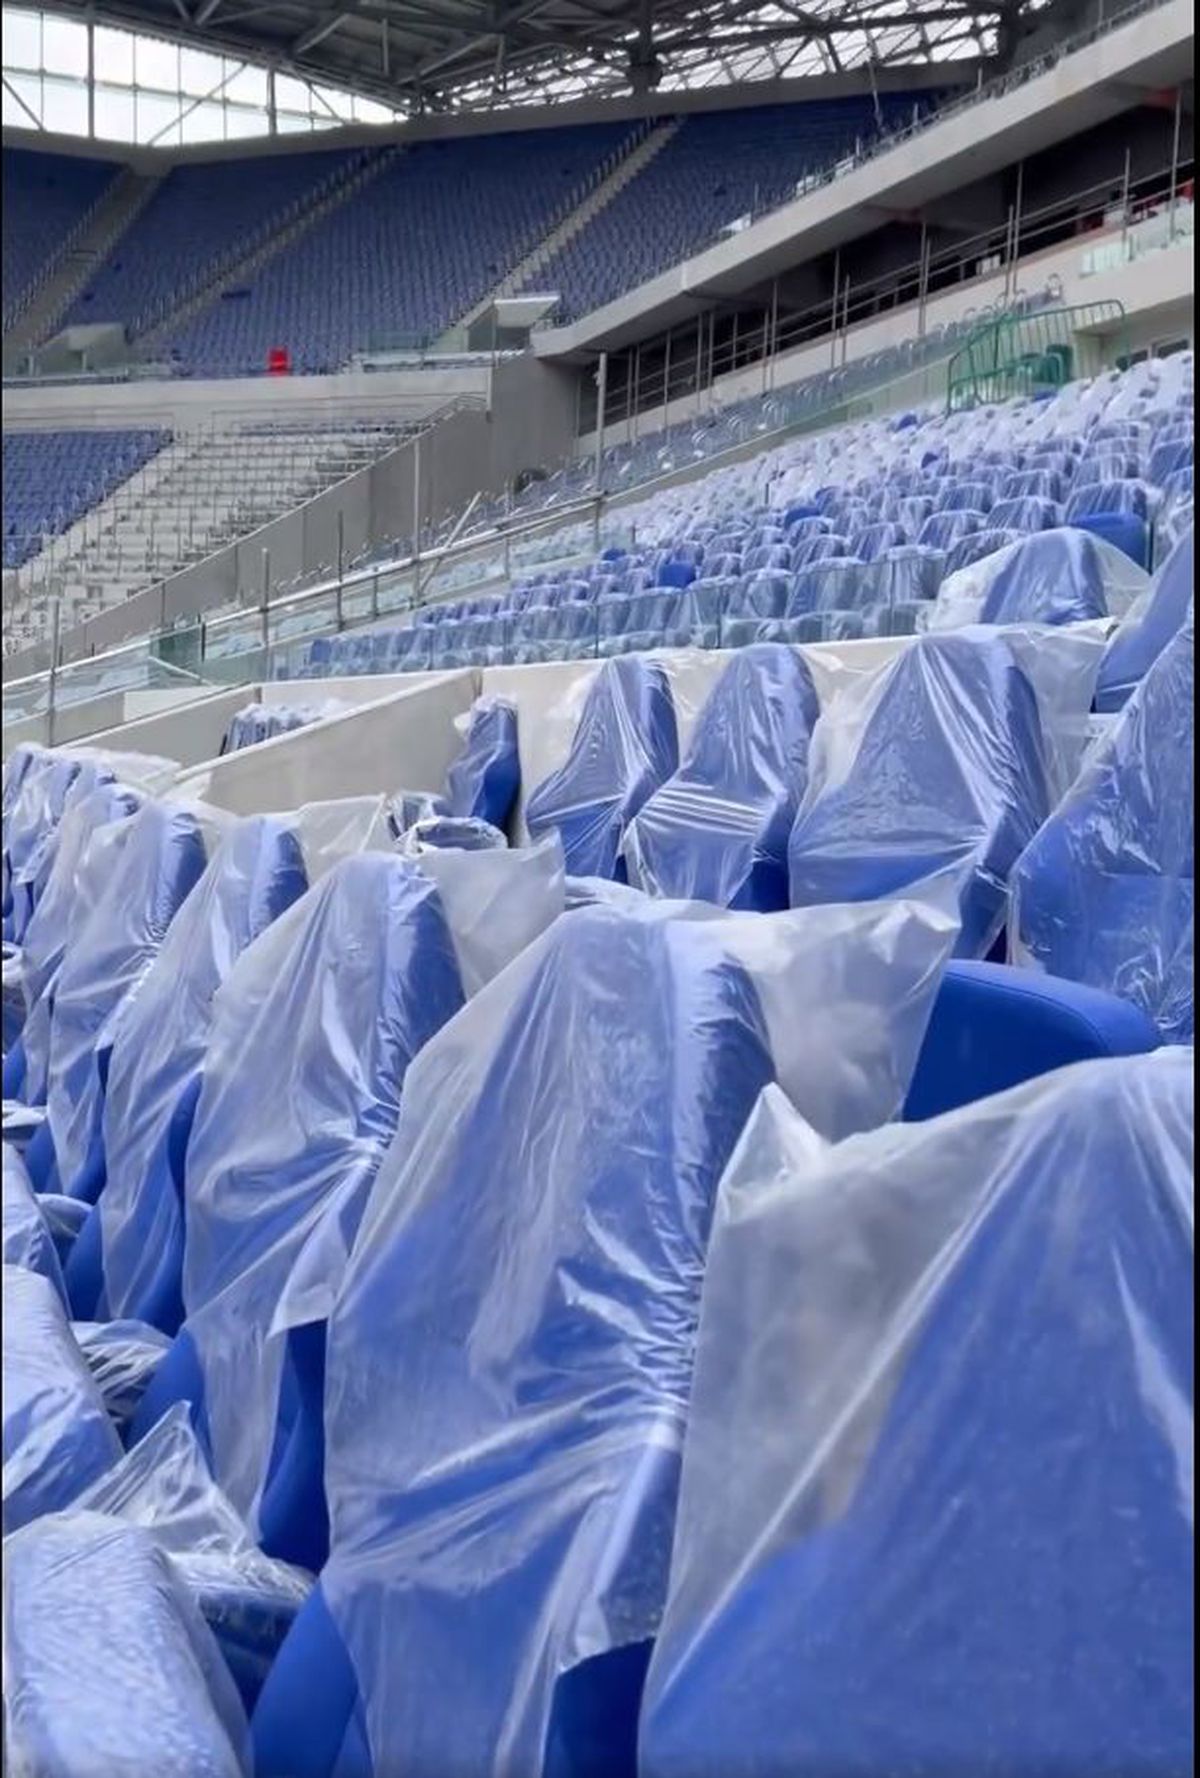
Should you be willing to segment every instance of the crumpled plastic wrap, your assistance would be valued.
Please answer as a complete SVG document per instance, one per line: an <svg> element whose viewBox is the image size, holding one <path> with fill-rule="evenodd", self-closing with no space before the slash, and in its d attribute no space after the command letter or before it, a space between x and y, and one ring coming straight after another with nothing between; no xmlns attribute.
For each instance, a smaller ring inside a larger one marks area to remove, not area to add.
<svg viewBox="0 0 1200 1778"><path fill-rule="evenodd" d="M2 978L3 1010L3 1052L6 1056L19 1037L25 1020L26 1004L24 985L25 970L20 948L6 939L3 943Z"/></svg>
<svg viewBox="0 0 1200 1778"><path fill-rule="evenodd" d="M1193 1759L1193 1085L1190 1053L1168 1051L1078 1064L925 1123L892 1125L828 1149L775 1090L765 1094L721 1185L709 1255L668 1598L644 1696L638 1769L643 1778L827 1778L831 1774L1186 1773Z"/></svg>
<svg viewBox="0 0 1200 1778"><path fill-rule="evenodd" d="M1096 696L1097 710L1114 713L1123 706L1171 638L1191 616L1194 606L1194 538L1190 527L1158 571L1152 584L1133 606L1110 642L1099 671Z"/></svg>
<svg viewBox="0 0 1200 1778"><path fill-rule="evenodd" d="M447 813L455 817L478 819L506 833L514 811L520 787L520 772L517 733L517 713L513 704L499 697L485 696L477 699L465 716L455 720L464 737L463 749L448 770L444 801Z"/></svg>
<svg viewBox="0 0 1200 1778"><path fill-rule="evenodd" d="M417 821L437 819L445 815L443 800L432 793L401 790L392 794L387 801L387 818L390 832L394 840L399 840Z"/></svg>
<svg viewBox="0 0 1200 1778"><path fill-rule="evenodd" d="M776 1078L831 1136L879 1122L901 1106L954 929L946 915L900 902L763 915L636 898L568 912L430 1042L408 1073L397 1133L377 1177L330 1326L325 1405L332 1544L321 1587L359 1678L375 1772L464 1772L533 1778L542 1770L557 1678L580 1663L653 1636L665 1592L675 1492L709 1222L718 1180L764 1084Z"/></svg>
<svg viewBox="0 0 1200 1778"><path fill-rule="evenodd" d="M1120 714L1097 741L1067 795L1032 840L1013 870L1009 938L1012 960L1121 995L1143 1008L1169 1043L1194 1041L1194 630L1190 617L1165 647Z"/></svg>
<svg viewBox="0 0 1200 1778"><path fill-rule="evenodd" d="M641 655L626 655L607 660L590 680L566 761L533 789L525 808L525 824L534 839L556 830L562 841L568 873L575 876L625 877L625 868L619 852L626 827L648 798L676 769L679 755L676 719L667 672L661 664Z"/></svg>
<svg viewBox="0 0 1200 1778"><path fill-rule="evenodd" d="M3 1144L3 1262L5 1266L22 1267L42 1275L50 1282L62 1301L67 1300L58 1256L50 1229L30 1183L29 1176L20 1155L12 1144L5 1140Z"/></svg>
<svg viewBox="0 0 1200 1778"><path fill-rule="evenodd" d="M65 799L81 769L81 760L68 753L46 749L27 757L5 815L3 937L20 941L30 911L24 894L18 892L37 853L51 843L53 835L62 817Z"/></svg>
<svg viewBox="0 0 1200 1778"><path fill-rule="evenodd" d="M119 782L148 795L167 789L178 775L178 762L154 756L80 748L63 755L50 754L53 768L31 773L23 788L21 810L33 830L22 862L12 868L13 937L20 941L47 885L56 859L62 827L71 811L96 791Z"/></svg>
<svg viewBox="0 0 1200 1778"><path fill-rule="evenodd" d="M247 1702L256 1694L284 1635L311 1589L312 1577L303 1570L264 1555L254 1543L244 1523L213 1480L184 1403L169 1410L147 1435L78 1498L71 1511L103 1513L144 1529L169 1556L214 1634Z"/></svg>
<svg viewBox="0 0 1200 1778"><path fill-rule="evenodd" d="M1068 526L1031 534L949 575L943 582L926 618L930 630L954 629L973 624L1042 624L1056 626L1099 619L1124 617L1149 585L1149 576L1120 549L1088 533Z"/></svg>
<svg viewBox="0 0 1200 1778"><path fill-rule="evenodd" d="M5 1768L11 1778L184 1778L248 1778L248 1735L244 1712L215 1641L170 1559L147 1531L92 1512L71 1512L48 1517L4 1540Z"/></svg>
<svg viewBox="0 0 1200 1778"><path fill-rule="evenodd" d="M918 892L918 885L947 883L957 895L962 926L957 954L982 958L1004 928L1009 871L1073 775L1083 748L1102 639L1091 630L974 628L917 638L878 672L853 684L822 712L810 747L808 784L788 845L792 905L802 906Z"/></svg>
<svg viewBox="0 0 1200 1778"><path fill-rule="evenodd" d="M326 1320L376 1170L395 1128L402 1084L413 1057L474 991L559 914L563 901L562 853L554 841L526 851L471 853L433 852L414 860L369 854L343 861L244 954L214 998L212 1028L186 1165L185 1329L198 1354L214 1474L237 1508L254 1526L276 1433L288 1329Z"/></svg>
<svg viewBox="0 0 1200 1778"><path fill-rule="evenodd" d="M244 950L338 860L367 848L384 849L390 844L381 796L308 805L288 815L257 815L237 821L221 839L202 878L177 915L113 1034L103 1113L106 1185L99 1201L103 1257L103 1289L97 1314L142 1318L173 1333L181 1320L180 1273L182 1268L184 1161L211 1022L213 996Z"/></svg>
<svg viewBox="0 0 1200 1778"><path fill-rule="evenodd" d="M136 1320L83 1321L73 1318L71 1328L89 1371L99 1390L107 1412L118 1432L123 1435L134 1415L143 1394L170 1346L170 1338L155 1327Z"/></svg>
<svg viewBox="0 0 1200 1778"><path fill-rule="evenodd" d="M211 854L236 817L208 805L149 801L127 822L122 846L113 848L112 871L78 923L58 977L52 1022L47 1108L59 1178L66 1193L95 1201L103 1184L102 1112L108 1056L123 1002L142 981L181 905L203 874Z"/></svg>
<svg viewBox="0 0 1200 1778"><path fill-rule="evenodd" d="M47 1087L51 1027L57 979L66 951L83 924L84 915L108 883L116 854L125 841L116 830L143 805L140 792L117 783L98 787L64 814L54 862L43 893L24 933L21 958L26 1014L20 1037L20 1071L13 1087L28 1104L44 1104Z"/></svg>
<svg viewBox="0 0 1200 1778"><path fill-rule="evenodd" d="M649 892L670 897L708 901L720 906L774 911L788 906L787 843L806 780L809 742L819 711L817 693L804 657L782 644L749 646L735 653L700 712L687 753L676 772L651 795L626 828L622 849L630 881Z"/></svg>
<svg viewBox="0 0 1200 1778"><path fill-rule="evenodd" d="M475 851L505 849L508 844L505 834L485 820L472 817L456 817L439 814L420 818L407 827L396 842L400 855L416 857L432 850L462 850Z"/></svg>
<svg viewBox="0 0 1200 1778"><path fill-rule="evenodd" d="M121 1456L121 1446L95 1383L73 1337L60 1294L46 1275L6 1263L3 1268L3 1525L6 1533L41 1515L67 1506L87 1485Z"/></svg>

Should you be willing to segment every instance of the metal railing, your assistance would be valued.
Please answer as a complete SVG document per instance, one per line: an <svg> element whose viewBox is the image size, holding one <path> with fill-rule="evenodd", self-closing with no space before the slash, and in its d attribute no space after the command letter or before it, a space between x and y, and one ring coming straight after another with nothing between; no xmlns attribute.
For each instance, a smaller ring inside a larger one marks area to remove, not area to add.
<svg viewBox="0 0 1200 1778"><path fill-rule="evenodd" d="M1123 325L1126 313L1121 302L1109 301L1055 308L1028 315L1001 317L977 329L949 362L947 382L947 405L950 410L1053 392L1074 378L1075 337L1082 332L1098 330L1109 333Z"/></svg>

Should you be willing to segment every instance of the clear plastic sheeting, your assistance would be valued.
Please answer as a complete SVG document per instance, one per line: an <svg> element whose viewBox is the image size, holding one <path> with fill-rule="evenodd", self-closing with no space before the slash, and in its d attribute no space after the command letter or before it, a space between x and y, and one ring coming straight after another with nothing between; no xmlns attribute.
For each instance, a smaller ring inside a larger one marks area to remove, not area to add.
<svg viewBox="0 0 1200 1778"><path fill-rule="evenodd" d="M121 1444L104 1408L102 1398L73 1337L60 1294L44 1274L5 1263L3 1270L3 1523L5 1534L30 1520L64 1507L121 1455Z"/></svg>
<svg viewBox="0 0 1200 1778"><path fill-rule="evenodd" d="M110 1419L122 1435L132 1419L146 1388L170 1346L168 1336L143 1322L124 1320L92 1322L75 1319L71 1324L74 1337L100 1393Z"/></svg>
<svg viewBox="0 0 1200 1778"><path fill-rule="evenodd" d="M1088 630L971 628L959 632L918 637L881 670L837 695L818 721L809 753L809 782L789 842L790 896L796 906L916 893L921 884L949 884L957 896L961 921L959 955L983 957L1004 928L1009 871L1072 777L1084 744L1102 640Z"/></svg>
<svg viewBox="0 0 1200 1778"><path fill-rule="evenodd" d="M1194 606L1194 542L1190 526L1156 575L1153 585L1141 596L1111 640L1100 667L1096 698L1098 710L1113 713L1122 707L1173 636L1191 616Z"/></svg>
<svg viewBox="0 0 1200 1778"><path fill-rule="evenodd" d="M487 821L472 817L456 817L440 814L420 818L404 830L397 842L397 850L404 856L416 857L434 850L459 850L476 851L505 849L508 844L505 834Z"/></svg>
<svg viewBox="0 0 1200 1778"><path fill-rule="evenodd" d="M1014 961L1118 994L1143 1008L1169 1043L1194 1040L1194 630L1190 617L1165 647L1108 731L1097 741L1073 787L1024 852L1013 872L1009 948Z"/></svg>
<svg viewBox="0 0 1200 1778"><path fill-rule="evenodd" d="M187 805L150 801L128 822L120 848L114 848L111 873L80 919L58 977L52 1022L47 1108L59 1178L66 1192L94 1201L103 1183L102 1113L108 1053L114 1040L114 1021L129 993L141 983L181 905L205 871L211 852L236 818L202 803Z"/></svg>
<svg viewBox="0 0 1200 1778"><path fill-rule="evenodd" d="M150 1774L185 1778L247 1778L248 1736L244 1712L217 1645L170 1559L146 1531L91 1512L71 1512L48 1518L4 1540L5 1768L11 1778L140 1778Z"/></svg>
<svg viewBox="0 0 1200 1778"><path fill-rule="evenodd" d="M972 1775L1186 1773L1193 1765L1193 1085L1190 1053L1172 1050L1079 1064L925 1123L890 1126L828 1149L776 1090L766 1092L721 1185L709 1254L667 1606L646 1685L638 1769L643 1778L829 1778L830 1774Z"/></svg>
<svg viewBox="0 0 1200 1778"><path fill-rule="evenodd" d="M711 1210L720 1174L764 1085L777 1078L826 1132L840 1135L892 1116L903 1100L954 929L948 917L900 902L763 915L634 897L567 913L430 1043L408 1073L398 1130L375 1184L330 1326L325 1398L326 1472L333 1540L321 1587L358 1676L375 1772L464 1772L534 1778L543 1768L558 1678L582 1663L653 1636L663 1600L695 1326ZM582 1714L603 1719L603 1678L598 1693Z"/></svg>
<svg viewBox="0 0 1200 1778"><path fill-rule="evenodd" d="M515 808L520 786L520 772L517 733L517 713L514 704L499 697L487 696L477 699L466 716L456 719L464 738L462 751L451 765L447 777L445 799L446 812L454 817L478 819L506 832Z"/></svg>
<svg viewBox="0 0 1200 1778"><path fill-rule="evenodd" d="M12 1144L3 1142L3 1265L20 1267L42 1275L50 1282L60 1299L65 1302L65 1289L57 1253L49 1226L32 1188L28 1174L20 1155Z"/></svg>
<svg viewBox="0 0 1200 1778"><path fill-rule="evenodd" d="M288 1328L326 1319L377 1167L395 1129L405 1072L426 1042L460 1009L473 984L486 980L558 915L563 904L562 854L554 841L527 851L428 854L417 861L374 854L344 861L245 952L214 999L212 1029L186 1161L185 1330L198 1353L214 1473L239 1510L254 1524L275 1436Z"/></svg>
<svg viewBox="0 0 1200 1778"><path fill-rule="evenodd" d="M234 715L222 743L221 754L231 753L300 729L313 723L344 712L346 705L338 700L326 700L319 705L294 707L280 704L252 703Z"/></svg>
<svg viewBox="0 0 1200 1778"><path fill-rule="evenodd" d="M976 623L1003 625L1028 624L1059 625L1125 616L1149 585L1149 577L1121 549L1074 527L1062 527L1029 535L947 576L929 612L926 627L932 630L953 629Z"/></svg>
<svg viewBox="0 0 1200 1778"><path fill-rule="evenodd" d="M431 793L424 792L398 791L388 799L386 808L389 831L394 839L399 839L418 821L438 819L444 815L444 807L441 798Z"/></svg>
<svg viewBox="0 0 1200 1778"><path fill-rule="evenodd" d="M817 693L804 657L782 644L751 645L735 655L712 690L696 722L687 753L676 772L648 799L626 830L622 849L631 883L662 896L708 901L719 906L774 911L788 906L787 843L806 780L809 742L818 714Z"/></svg>
<svg viewBox="0 0 1200 1778"><path fill-rule="evenodd" d="M3 1050L6 1056L19 1037L25 1020L26 1006L24 984L25 970L20 948L6 940L3 943L2 975L3 1013Z"/></svg>
<svg viewBox="0 0 1200 1778"><path fill-rule="evenodd" d="M97 1305L100 1314L141 1317L173 1332L182 1316L179 1288L183 1241L184 1160L212 1017L213 996L244 950L339 860L367 848L380 849L390 845L382 797L368 797L309 805L288 815L256 815L237 821L221 839L199 883L180 910L113 1033L103 1113L103 1132L107 1182L99 1201L103 1255L103 1291Z"/></svg>
<svg viewBox="0 0 1200 1778"><path fill-rule="evenodd" d="M535 839L555 829L562 839L567 871L576 876L625 877L620 850L626 827L651 794L674 772L678 764L678 741L675 712L667 673L661 664L638 654L608 659L590 680L570 750L564 763L532 791L525 812L526 827Z"/></svg>
<svg viewBox="0 0 1200 1778"><path fill-rule="evenodd" d="M246 1692L256 1692L284 1635L311 1589L312 1577L302 1570L264 1555L255 1545L244 1522L213 1481L184 1404L169 1410L139 1443L77 1499L72 1510L102 1513L148 1532L171 1560L219 1643L229 1665Z"/></svg>
<svg viewBox="0 0 1200 1778"><path fill-rule="evenodd" d="M21 955L26 1014L20 1037L20 1072L14 1088L28 1104L43 1104L47 1089L52 1016L58 977L66 951L83 925L86 911L94 904L110 878L116 855L125 841L117 828L143 805L139 792L115 782L96 789L64 814L55 859L43 893L25 931Z"/></svg>

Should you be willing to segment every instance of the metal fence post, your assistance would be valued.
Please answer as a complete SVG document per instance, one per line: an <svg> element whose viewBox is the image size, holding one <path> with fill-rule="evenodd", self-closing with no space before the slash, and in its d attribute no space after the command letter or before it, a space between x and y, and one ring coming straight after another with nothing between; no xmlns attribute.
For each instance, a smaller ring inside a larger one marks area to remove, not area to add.
<svg viewBox="0 0 1200 1778"><path fill-rule="evenodd" d="M48 698L47 717L47 745L53 746L55 741L57 680L60 645L61 611L61 593L53 601L51 616L52 620L50 664L47 693Z"/></svg>
<svg viewBox="0 0 1200 1778"><path fill-rule="evenodd" d="M265 676L269 663L270 634L269 611L270 567L270 551L265 547L262 551L262 591L261 614L261 643L263 654L263 670Z"/></svg>

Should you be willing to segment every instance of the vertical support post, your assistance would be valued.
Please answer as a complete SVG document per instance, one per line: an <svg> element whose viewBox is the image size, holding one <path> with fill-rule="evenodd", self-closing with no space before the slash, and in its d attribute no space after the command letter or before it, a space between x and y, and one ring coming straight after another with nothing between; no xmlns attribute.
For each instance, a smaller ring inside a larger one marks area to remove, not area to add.
<svg viewBox="0 0 1200 1778"><path fill-rule="evenodd" d="M1019 282L1018 263L1019 257L1023 199L1023 181L1024 165L1023 160L1018 163L1015 199L1013 210L1013 223L1010 258L1011 276L1011 294L1015 298Z"/></svg>
<svg viewBox="0 0 1200 1778"><path fill-rule="evenodd" d="M840 248L835 251L831 319L831 352L830 369L836 367L837 349L838 317L840 274Z"/></svg>
<svg viewBox="0 0 1200 1778"><path fill-rule="evenodd" d="M47 745L53 746L55 741L57 682L60 646L61 614L61 593L53 599L52 609L51 646L47 698Z"/></svg>
<svg viewBox="0 0 1200 1778"><path fill-rule="evenodd" d="M608 355L606 351L601 351L597 372L597 406L596 437L594 455L594 486L597 491L601 489L603 446L607 399L608 369Z"/></svg>
<svg viewBox="0 0 1200 1778"><path fill-rule="evenodd" d="M928 295L929 261L929 242L927 220L922 217L919 258L918 321L918 338L924 338L926 327L926 314Z"/></svg>
<svg viewBox="0 0 1200 1778"><path fill-rule="evenodd" d="M1131 150L1127 147L1125 155L1122 194L1122 260L1124 260L1129 228L1130 216L1131 172Z"/></svg>
<svg viewBox="0 0 1200 1778"><path fill-rule="evenodd" d="M268 133L272 137L277 134L276 75L276 69L270 65L267 70L267 111Z"/></svg>
<svg viewBox="0 0 1200 1778"><path fill-rule="evenodd" d="M413 555L415 574L415 584L419 590L420 580L419 569L421 545L421 434L418 430L413 441Z"/></svg>
<svg viewBox="0 0 1200 1778"><path fill-rule="evenodd" d="M262 551L262 578L260 618L261 622L261 643L263 658L263 674L267 674L269 666L270 633L269 610L270 582L270 551L265 547Z"/></svg>
<svg viewBox="0 0 1200 1778"><path fill-rule="evenodd" d="M629 403L629 435L632 442L636 443L637 435L638 406L640 393L640 356L641 346L639 341L634 348L633 365L631 378L627 386L630 391L628 399Z"/></svg>
<svg viewBox="0 0 1200 1778"><path fill-rule="evenodd" d="M95 28L94 21L89 18L86 27L87 55L87 134L89 139L94 139L95 135Z"/></svg>
<svg viewBox="0 0 1200 1778"><path fill-rule="evenodd" d="M1168 244L1174 241L1178 190L1178 175L1181 141L1182 115L1182 88L1177 86L1174 119L1168 227Z"/></svg>
<svg viewBox="0 0 1200 1778"><path fill-rule="evenodd" d="M339 508L337 515L337 576L340 590L344 575L344 510Z"/></svg>
<svg viewBox="0 0 1200 1778"><path fill-rule="evenodd" d="M663 403L663 426L665 431L668 424L668 419L670 392L670 371L672 330L668 328L665 341L663 378L664 382Z"/></svg>
<svg viewBox="0 0 1200 1778"><path fill-rule="evenodd" d="M697 411L699 407L699 397L704 386L703 369L704 345L704 313L702 310L697 318L698 326L696 348L694 390L697 400Z"/></svg>
<svg viewBox="0 0 1200 1778"><path fill-rule="evenodd" d="M847 362L848 342L849 309L851 281L848 275L843 284L844 293L842 331L841 361L843 368Z"/></svg>
<svg viewBox="0 0 1200 1778"><path fill-rule="evenodd" d="M778 319L778 279L774 278L772 284L772 295L764 342L763 394L767 394L773 386L774 374L774 357L776 346Z"/></svg>
<svg viewBox="0 0 1200 1778"><path fill-rule="evenodd" d="M739 312L735 307L733 314L730 356L730 372L736 372L737 366L738 334Z"/></svg>
<svg viewBox="0 0 1200 1778"><path fill-rule="evenodd" d="M506 580L511 580L511 537L510 532L512 501L512 495L511 484L507 484L505 492L504 531L503 542L503 572Z"/></svg>

